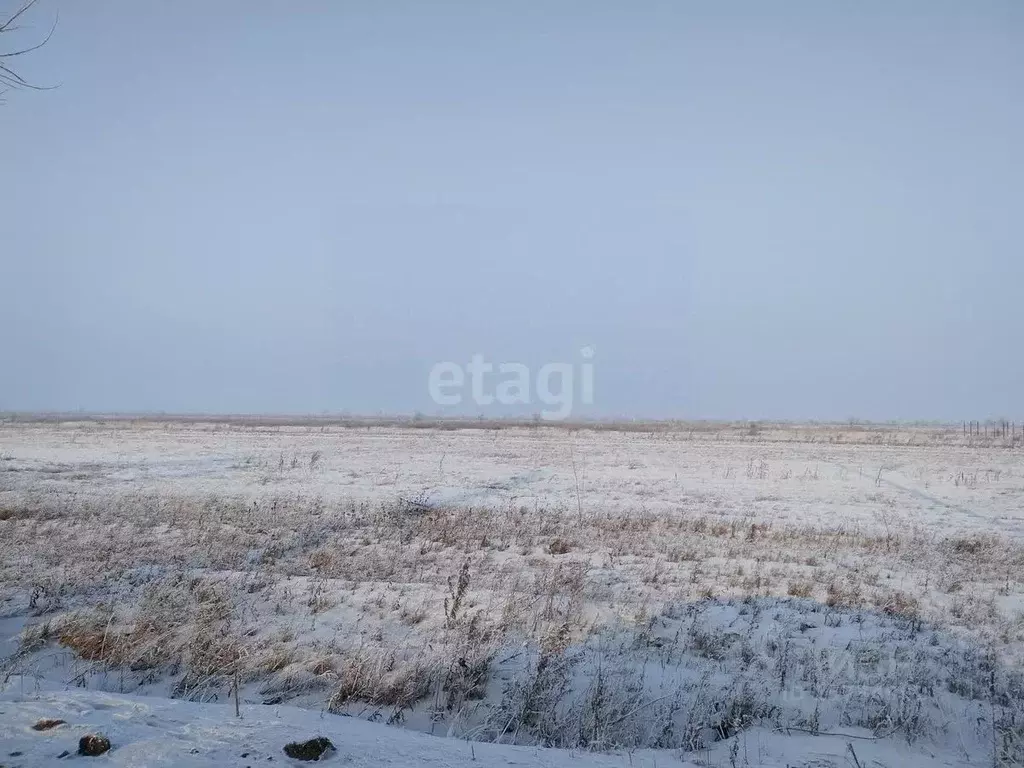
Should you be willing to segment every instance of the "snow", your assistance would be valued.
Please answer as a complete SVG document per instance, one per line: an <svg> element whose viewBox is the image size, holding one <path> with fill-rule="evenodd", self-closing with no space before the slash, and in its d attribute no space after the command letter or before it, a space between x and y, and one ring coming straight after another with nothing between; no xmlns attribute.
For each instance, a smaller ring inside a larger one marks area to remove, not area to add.
<svg viewBox="0 0 1024 768"><path fill-rule="evenodd" d="M0 540L7 549L0 566L0 766L53 765L87 733L104 733L115 745L101 760L114 765L288 765L283 744L325 735L339 748L327 764L362 766L790 766L803 768L992 765L998 717L1020 738L1024 610L1020 570L1024 532L1022 452L934 427L875 432L837 427L644 431L306 426L257 428L205 423L0 424ZM205 608L223 608L225 635L251 657L287 651L287 664L243 681L239 719L221 673L189 700L173 698L188 661L135 671L84 660L56 642L20 647L20 633L109 605L110 630L124 631L143 610L162 622L161 640L177 640ZM359 697L324 711L352 660L437 664L442 673L474 643L468 627L477 621L488 632L486 692L446 708L426 699L411 706L372 706ZM564 672L540 718L514 720L527 695L535 697L542 646L561 626L569 627L548 668ZM445 615L450 577L464 561L473 564L462 620L449 627ZM401 499L453 506L426 526L405 518ZM725 713L749 711L755 716L716 733ZM42 717L69 721L51 732L30 728ZM567 539L565 552L550 551L551 537ZM884 612L896 598L909 602L893 616Z"/></svg>
<svg viewBox="0 0 1024 768"><path fill-rule="evenodd" d="M15 764L45 765L66 750L75 753L79 737L88 733L101 733L110 739L114 747L105 759L109 764L125 766L197 766L264 765L271 762L302 764L283 755L284 744L325 735L336 746L336 752L324 761L330 764L388 768L507 766L547 766L554 768L691 765L664 753L638 752L626 758L581 752L477 743L416 733L353 718L320 713L288 706L269 707L243 706L237 718L231 706L188 703L183 701L79 691L46 693L18 702L6 695L0 698L0 740L10 752L22 752ZM42 718L65 719L68 724L47 732L34 732L30 726Z"/></svg>
<svg viewBox="0 0 1024 768"><path fill-rule="evenodd" d="M229 428L223 425L128 422L0 425L0 472L11 487L108 493L129 489L157 493L256 497L269 491L334 499L421 498L436 502L481 505L576 506L578 493L589 511L634 509L671 510L687 505L712 504L739 516L751 514L780 521L818 523L838 518L849 524L873 526L896 505L906 519L925 526L1024 535L1024 474L1020 452L962 440L957 431L921 430L877 434L822 427L765 432L755 437L733 430L697 434L683 430L660 432L572 431L555 428L466 429L317 427Z"/></svg>
<svg viewBox="0 0 1024 768"><path fill-rule="evenodd" d="M530 765L539 768L641 768L731 765L733 744L738 745L735 765L819 768L853 765L848 746L852 745L861 765L885 768L985 765L983 759L973 762L937 751L912 750L897 743L872 741L863 731L841 736L786 735L756 728L696 756L692 762L671 751L642 751L611 755L577 751L469 742L408 731L366 721L284 706L273 707L243 706L237 719L231 706L82 691L52 691L22 699L0 694L0 740L6 755L4 766L52 766L64 751L70 752L69 761L88 764L89 758L76 757L78 739L89 732L106 735L114 745L98 764L122 766L211 766L303 765L283 755L283 744L325 735L337 748L322 764L366 768L468 768ZM67 724L45 732L36 732L30 727L42 718L66 719Z"/></svg>
<svg viewBox="0 0 1024 768"><path fill-rule="evenodd" d="M169 680L162 676L136 690L165 695L128 695L103 690L124 685L124 678L105 674L69 676L63 664L26 663L10 675L0 689L0 739L19 765L44 765L66 750L73 753L82 734L99 732L115 744L106 760L116 765L253 765L284 761L283 744L326 735L337 747L331 764L404 768L408 766L532 765L565 768L576 766L844 766L859 761L862 766L991 765L993 717L1002 709L985 700L990 684L1002 691L1019 691L1022 679L1009 670L991 667L983 649L915 622L864 611L831 610L811 601L767 599L679 605L639 626L604 629L548 664L548 677L540 680L537 648L514 649L496 668L486 697L438 720L426 704L402 714L403 729L365 719L388 720L388 709L355 705L336 715L317 707L251 704L252 688L242 690L239 718L229 693L213 704L166 698ZM611 754L521 745L539 737L549 743L602 738L620 746ZM623 743L650 744L669 728L679 734L695 723L688 748L622 750ZM494 729L522 707L525 694L543 722L526 732ZM30 727L41 718L60 718L68 724L40 734ZM470 735L508 744L463 741L452 736ZM716 732L717 725L739 723L735 733ZM563 692L546 702L547 690Z"/></svg>

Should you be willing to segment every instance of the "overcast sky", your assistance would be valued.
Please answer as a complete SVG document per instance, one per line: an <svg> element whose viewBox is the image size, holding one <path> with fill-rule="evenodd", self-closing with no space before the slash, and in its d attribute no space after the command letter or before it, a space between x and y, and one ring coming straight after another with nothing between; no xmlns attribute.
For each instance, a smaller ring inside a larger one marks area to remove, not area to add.
<svg viewBox="0 0 1024 768"><path fill-rule="evenodd" d="M426 382L433 364L481 355L493 362L580 364L584 345L594 348L594 402L577 415L811 419L949 419L1024 415L1024 2L424 2L41 0L22 35L44 34L59 10L57 29L48 45L18 63L24 76L56 90L7 93L0 109L0 329L0 409L69 409L137 411L436 413ZM459 412L507 413L501 406L479 407L467 398Z"/></svg>

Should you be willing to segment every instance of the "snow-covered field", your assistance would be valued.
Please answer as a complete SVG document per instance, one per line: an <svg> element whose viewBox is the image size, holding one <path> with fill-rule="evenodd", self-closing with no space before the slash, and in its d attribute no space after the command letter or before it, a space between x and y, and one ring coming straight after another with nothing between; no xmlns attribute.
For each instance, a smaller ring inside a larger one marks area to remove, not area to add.
<svg viewBox="0 0 1024 768"><path fill-rule="evenodd" d="M588 513L646 509L656 511L691 506L732 516L752 515L781 522L870 525L893 515L940 532L962 530L1024 536L1024 448L1008 451L1005 440L963 438L959 429L823 427L707 427L649 431L575 430L524 427L504 429L342 428L335 424L238 428L227 424L120 422L8 425L0 426L0 445L6 488L33 488L87 492L165 492L192 496L298 494L330 500L416 498L455 503L576 508L579 501Z"/></svg>
<svg viewBox="0 0 1024 768"><path fill-rule="evenodd" d="M282 741L325 734L339 747L332 760L357 765L482 764L593 765L1009 765L1023 758L1024 562L1024 449L1009 436L965 436L959 428L842 426L633 424L618 430L519 425L379 424L356 426L312 419L291 424L141 421L0 424L0 689L0 733L19 765L45 764L86 728L113 731L110 758L123 764L245 764L282 759ZM42 734L29 728L39 717L62 717L69 724ZM438 733L500 744L439 740Z"/></svg>

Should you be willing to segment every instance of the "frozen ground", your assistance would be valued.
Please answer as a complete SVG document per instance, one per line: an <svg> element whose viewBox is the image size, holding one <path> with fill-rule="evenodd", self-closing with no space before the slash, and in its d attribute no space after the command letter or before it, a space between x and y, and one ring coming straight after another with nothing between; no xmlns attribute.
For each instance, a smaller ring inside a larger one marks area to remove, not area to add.
<svg viewBox="0 0 1024 768"><path fill-rule="evenodd" d="M440 765L460 765L468 746L407 731L445 732L476 739L621 752L606 763L835 766L860 765L986 765L1018 759L1021 660L1024 655L1024 451L1013 438L964 436L959 429L764 425L628 425L622 430L530 426L454 429L450 425L190 423L171 420L0 424L0 671L4 700L0 722L32 765L64 735L41 736L23 724L43 708L73 707L99 726L124 722L124 742L149 750L161 732L189 735L187 761L222 765L259 722L265 756L279 754L278 735L322 725L326 735L359 744L355 765L405 765L411 754L436 754ZM476 744L500 761L559 766L585 760L564 752ZM238 722L224 712L237 684L244 717ZM86 688L61 705L58 690ZM136 764L132 747L110 758ZM380 731L367 718L406 726ZM363 744L381 744L374 764Z"/></svg>

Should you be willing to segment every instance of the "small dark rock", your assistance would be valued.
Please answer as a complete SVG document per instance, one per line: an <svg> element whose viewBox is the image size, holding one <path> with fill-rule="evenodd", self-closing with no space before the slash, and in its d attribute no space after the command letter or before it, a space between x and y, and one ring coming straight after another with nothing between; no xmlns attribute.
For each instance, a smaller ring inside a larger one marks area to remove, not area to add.
<svg viewBox="0 0 1024 768"><path fill-rule="evenodd" d="M111 744L109 740L102 736L94 735L90 734L82 737L79 742L78 754L86 756L99 756L110 750Z"/></svg>
<svg viewBox="0 0 1024 768"><path fill-rule="evenodd" d="M295 742L287 744L284 748L285 754L292 758L305 761L315 761L319 760L327 753L334 750L334 746L330 740L324 737L319 737L303 742Z"/></svg>
<svg viewBox="0 0 1024 768"><path fill-rule="evenodd" d="M10 753L9 754L10 757L18 757L23 755L24 754L20 751L14 751Z"/></svg>
<svg viewBox="0 0 1024 768"><path fill-rule="evenodd" d="M56 757L60 759L70 756L70 752L66 750Z"/></svg>
<svg viewBox="0 0 1024 768"><path fill-rule="evenodd" d="M32 730L41 731L48 730L60 725L65 724L66 721L59 719L41 719L32 726Z"/></svg>

